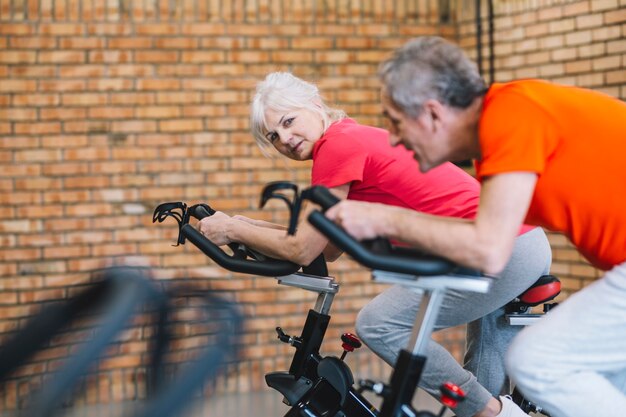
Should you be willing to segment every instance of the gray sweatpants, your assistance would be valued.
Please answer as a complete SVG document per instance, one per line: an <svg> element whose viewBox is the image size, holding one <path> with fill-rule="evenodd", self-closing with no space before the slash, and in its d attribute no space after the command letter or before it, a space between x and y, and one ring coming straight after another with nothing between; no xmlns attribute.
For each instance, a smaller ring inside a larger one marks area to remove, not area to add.
<svg viewBox="0 0 626 417"><path fill-rule="evenodd" d="M520 294L536 281L540 276L548 273L551 262L551 250L545 233L538 227L518 237L510 261L487 294L451 291L446 294L437 318L436 330L447 328L467 323L467 350L465 358L465 366L461 367L451 354L432 339L428 347L426 364L419 386L438 398L440 385L447 381L455 382L467 393L466 399L457 406L455 413L460 417L471 417L484 408L491 397L509 392L509 382L505 374L504 357L511 340L523 327L508 325L505 320L503 306ZM366 345L389 364L393 366L401 349L406 348L422 295L396 284L376 297L361 310L357 318L356 331Z"/></svg>

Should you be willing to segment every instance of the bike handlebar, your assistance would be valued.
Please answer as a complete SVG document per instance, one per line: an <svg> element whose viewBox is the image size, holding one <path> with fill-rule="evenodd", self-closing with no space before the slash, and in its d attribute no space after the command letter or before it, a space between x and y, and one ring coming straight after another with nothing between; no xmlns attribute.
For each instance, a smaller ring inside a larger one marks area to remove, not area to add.
<svg viewBox="0 0 626 417"><path fill-rule="evenodd" d="M154 210L153 222L162 222L168 217L174 217L178 223L180 234L178 238L178 244L184 244L186 238L206 255L222 267L230 271L248 274L274 277L293 274L299 270L301 266L291 262L269 258L235 242L228 245L234 251L231 256L189 224L189 218L193 217L199 220L216 213L211 207L205 204L198 204L188 207L182 202L161 204Z"/></svg>
<svg viewBox="0 0 626 417"><path fill-rule="evenodd" d="M188 224L182 227L181 232L184 236L203 252L219 265L228 270L235 272L264 276L270 276L274 277L279 276L289 275L298 271L301 267L294 263L287 261L266 258L261 261L245 258L238 254L240 250L238 247L232 256L228 254L208 239L192 226Z"/></svg>
<svg viewBox="0 0 626 417"><path fill-rule="evenodd" d="M320 212L316 210L308 216L308 221L321 232L336 246L347 253L357 261L368 268L418 276L447 274L452 272L457 268L455 264L445 259L428 255L415 251L391 249L388 253L377 253L348 234L340 227L326 217Z"/></svg>
<svg viewBox="0 0 626 417"><path fill-rule="evenodd" d="M385 239L378 238L370 241L359 241L352 237L342 228L330 220L319 211L315 210L308 216L308 221L321 232L336 246L353 257L356 261L369 268L373 269L417 276L445 275L460 269L456 264L446 259L403 247L395 248ZM307 198L321 206L324 211L341 201L326 188L322 186L315 186L303 191L302 197ZM464 271L465 274L480 275L475 271Z"/></svg>

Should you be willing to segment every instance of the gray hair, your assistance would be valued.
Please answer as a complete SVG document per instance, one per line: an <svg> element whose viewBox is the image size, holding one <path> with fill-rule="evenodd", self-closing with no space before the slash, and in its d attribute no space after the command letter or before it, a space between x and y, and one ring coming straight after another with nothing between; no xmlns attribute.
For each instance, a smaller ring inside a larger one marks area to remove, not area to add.
<svg viewBox="0 0 626 417"><path fill-rule="evenodd" d="M410 41L394 52L393 56L381 64L379 71L379 76L392 103L402 112L412 117L418 117L426 100L435 99L448 106L465 109L477 98L485 94L487 88L475 65L464 53L459 47L439 37L420 37Z"/></svg>
<svg viewBox="0 0 626 417"><path fill-rule="evenodd" d="M263 81L257 84L256 93L251 103L250 124L251 132L260 148L264 151L271 146L271 142L265 136L269 129L265 114L269 110L284 112L302 109L307 109L320 114L324 124L324 133L332 123L348 116L342 110L331 108L325 104L320 95L319 89L313 84L307 82L287 72L274 72L267 75Z"/></svg>

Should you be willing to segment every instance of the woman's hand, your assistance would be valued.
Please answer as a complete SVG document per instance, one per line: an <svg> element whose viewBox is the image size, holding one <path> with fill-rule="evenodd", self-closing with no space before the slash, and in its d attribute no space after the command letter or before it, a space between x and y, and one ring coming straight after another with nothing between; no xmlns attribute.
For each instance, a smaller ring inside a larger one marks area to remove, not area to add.
<svg viewBox="0 0 626 417"><path fill-rule="evenodd" d="M258 221L254 219L241 215L235 215L231 217L233 218L231 219L236 220L243 221L250 224L255 225L259 222Z"/></svg>
<svg viewBox="0 0 626 417"><path fill-rule="evenodd" d="M220 211L217 211L211 216L206 217L199 221L196 228L207 238L217 246L222 246L231 243L232 241L229 237L229 229L233 218Z"/></svg>

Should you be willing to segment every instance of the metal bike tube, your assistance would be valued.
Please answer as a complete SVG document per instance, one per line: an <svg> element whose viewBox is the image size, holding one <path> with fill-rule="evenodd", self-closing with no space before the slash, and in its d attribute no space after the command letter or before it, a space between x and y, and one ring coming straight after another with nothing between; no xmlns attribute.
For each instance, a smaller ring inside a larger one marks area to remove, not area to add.
<svg viewBox="0 0 626 417"><path fill-rule="evenodd" d="M438 289L434 290L423 290L422 297L407 349L415 355L425 355L427 346L430 341L430 337L434 328L437 318L439 310L445 294L443 290Z"/></svg>

